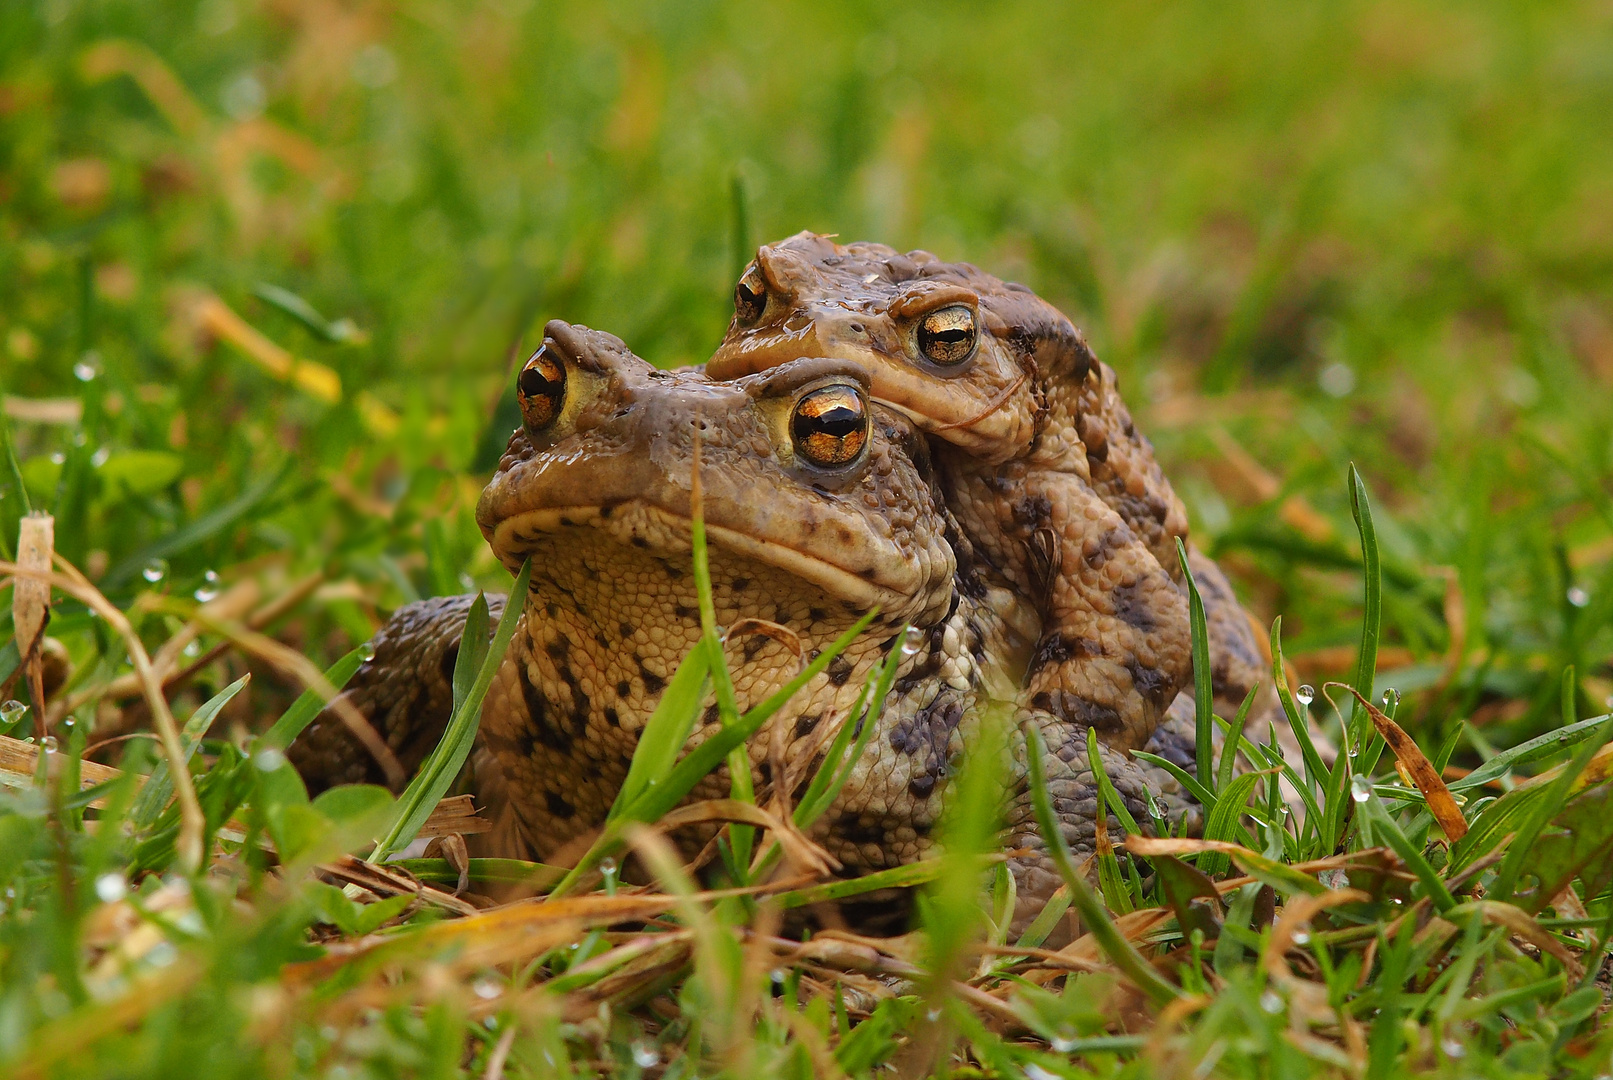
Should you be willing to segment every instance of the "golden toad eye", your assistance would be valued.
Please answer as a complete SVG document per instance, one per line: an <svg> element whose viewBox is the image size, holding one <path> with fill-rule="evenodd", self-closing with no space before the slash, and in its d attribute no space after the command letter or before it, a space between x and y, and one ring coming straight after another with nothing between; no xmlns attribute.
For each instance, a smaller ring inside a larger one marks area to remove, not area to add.
<svg viewBox="0 0 1613 1080"><path fill-rule="evenodd" d="M552 355L547 348L540 348L529 360L517 379L518 400L525 424L529 430L539 431L551 424L560 413L566 390L566 373L564 365Z"/></svg>
<svg viewBox="0 0 1613 1080"><path fill-rule="evenodd" d="M917 329L917 343L920 353L933 363L943 366L955 366L970 358L974 352L977 334L974 312L968 307L963 305L951 305L928 313L919 321Z"/></svg>
<svg viewBox="0 0 1613 1080"><path fill-rule="evenodd" d="M791 433L796 453L814 465L827 468L845 466L857 460L869 442L869 416L863 396L851 385L831 385L806 393L796 404L791 420Z"/></svg>
<svg viewBox="0 0 1613 1080"><path fill-rule="evenodd" d="M767 296L767 287L766 282L756 264L752 263L747 269L736 286L734 299L736 316L741 325L751 325L761 318L766 306Z"/></svg>

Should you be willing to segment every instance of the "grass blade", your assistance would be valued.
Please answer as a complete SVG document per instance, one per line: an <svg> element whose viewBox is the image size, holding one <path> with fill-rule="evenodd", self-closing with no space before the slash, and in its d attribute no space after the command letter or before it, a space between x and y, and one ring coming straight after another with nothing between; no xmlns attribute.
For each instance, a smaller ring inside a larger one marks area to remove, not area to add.
<svg viewBox="0 0 1613 1080"><path fill-rule="evenodd" d="M678 666L641 733L625 779L607 819L612 820L623 816L626 808L651 787L663 781L675 766L677 756L693 728L709 679L709 652L700 646L690 651Z"/></svg>
<svg viewBox="0 0 1613 1080"><path fill-rule="evenodd" d="M1192 661L1194 680L1196 778L1204 789L1215 791L1215 777L1213 773L1213 691L1205 611L1202 599L1190 569L1185 544L1178 536L1176 543L1180 565L1188 587L1192 644Z"/></svg>
<svg viewBox="0 0 1613 1080"><path fill-rule="evenodd" d="M1557 751L1571 747L1594 737L1601 725L1609 719L1609 714L1571 724L1529 740L1497 755L1462 778L1448 782L1447 787L1454 792L1479 787L1506 774L1517 766L1549 756Z"/></svg>
<svg viewBox="0 0 1613 1080"><path fill-rule="evenodd" d="M854 724L848 722L843 725L825 759L795 811L794 820L798 827L805 828L814 823L833 803L848 780L871 736L877 728L903 656L899 648L892 648L882 662L870 675L871 694L868 698L868 713ZM845 739L854 734L856 740L848 755L845 749ZM863 699L861 695L852 711L851 716L860 716ZM895 635L897 641L903 640L907 628L905 624Z"/></svg>
<svg viewBox="0 0 1613 1080"><path fill-rule="evenodd" d="M1224 790L1232 780L1237 754L1243 741L1242 736L1255 697L1260 689L1258 680L1248 692L1241 704L1225 741L1219 767L1217 790Z"/></svg>
<svg viewBox="0 0 1613 1080"><path fill-rule="evenodd" d="M1239 829L1239 819L1246 810L1248 800L1266 774L1262 772L1250 772L1237 777L1218 797L1215 807L1209 813L1204 832L1205 840L1234 841L1234 835ZM1205 874L1212 877L1225 871L1228 867L1227 856L1213 851L1200 858L1199 867Z"/></svg>
<svg viewBox="0 0 1613 1080"><path fill-rule="evenodd" d="M266 748L286 749L317 716L326 703L320 694L311 689L303 692L270 728L258 737L253 747L253 753ZM324 672L325 679L335 690L340 691L363 663L373 655L369 645L365 644L353 649Z"/></svg>
<svg viewBox="0 0 1613 1080"><path fill-rule="evenodd" d="M145 827L155 822L167 804L173 790L173 781L166 758L159 758L148 780L142 787L131 811L131 818L138 826ZM184 758L188 762L195 752L207 730L225 705L248 683L250 676L245 675L226 687L196 710L187 721L179 736Z"/></svg>
<svg viewBox="0 0 1613 1080"><path fill-rule="evenodd" d="M1141 835L1142 831L1117 791L1102 764L1095 729L1087 728L1087 751L1090 765L1101 794L1101 803L1106 804L1112 809L1127 832L1132 835Z"/></svg>
<svg viewBox="0 0 1613 1080"><path fill-rule="evenodd" d="M1364 574L1364 602L1361 641L1352 683L1357 692L1368 701L1372 698L1381 628L1382 586L1381 560L1368 494L1359 472L1352 462L1349 469L1351 511L1360 533ZM1360 752L1359 772L1370 775L1381 752L1381 742L1374 738L1375 733L1365 709L1358 707L1352 711L1351 742Z"/></svg>
<svg viewBox="0 0 1613 1080"><path fill-rule="evenodd" d="M1119 932L1090 887L1075 867L1053 811L1047 784L1041 735L1034 725L1025 725L1025 741L1030 785L1036 817L1051 859L1069 891L1073 903L1088 928L1111 961L1159 1007L1178 999L1179 993Z"/></svg>
<svg viewBox="0 0 1613 1080"><path fill-rule="evenodd" d="M528 558L517 575L491 644L483 651L470 642L471 648L482 656L475 680L466 690L462 700L458 696L459 670L456 662L456 706L441 739L399 799L395 818L367 860L373 863L384 861L390 854L408 845L454 780L469 754L479 727L482 702L505 655L524 607L532 565ZM485 635L486 617L485 597L479 597L473 608L481 607ZM468 646L462 639L461 654ZM468 619L466 639L472 624Z"/></svg>

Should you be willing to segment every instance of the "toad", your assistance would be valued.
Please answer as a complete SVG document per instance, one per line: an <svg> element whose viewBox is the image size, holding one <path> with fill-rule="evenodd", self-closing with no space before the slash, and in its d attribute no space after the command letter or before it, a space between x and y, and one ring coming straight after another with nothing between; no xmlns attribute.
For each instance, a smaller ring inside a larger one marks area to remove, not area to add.
<svg viewBox="0 0 1613 1080"><path fill-rule="evenodd" d="M1068 317L1021 285L1006 283L972 266L871 243L836 244L828 237L805 232L760 249L735 288L733 322L706 369L709 378L725 379L754 374L805 354L849 359L869 372L874 399L904 413L928 434L948 504L983 559L999 569L1042 615L1045 627L1026 678L1034 702L1073 725L1093 727L1115 747L1143 747L1170 709L1180 750L1184 704L1172 704L1191 679L1190 632L1176 543L1187 536L1186 514L1117 392L1115 372L1096 358ZM1207 606L1217 709L1229 717L1266 670L1248 620L1215 563L1190 547L1190 564Z"/></svg>

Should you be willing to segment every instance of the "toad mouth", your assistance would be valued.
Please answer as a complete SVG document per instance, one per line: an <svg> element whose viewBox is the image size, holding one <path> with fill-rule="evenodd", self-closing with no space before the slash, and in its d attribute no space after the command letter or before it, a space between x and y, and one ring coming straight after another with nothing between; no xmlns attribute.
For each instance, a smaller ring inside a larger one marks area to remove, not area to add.
<svg viewBox="0 0 1613 1080"><path fill-rule="evenodd" d="M559 542L571 530L588 530L621 545L634 547L654 554L687 556L690 550L691 519L642 499L636 498L608 505L577 505L527 510L498 523L490 539L494 551L503 552L506 565L518 570L520 561L547 543ZM710 544L732 554L766 564L816 586L827 594L864 610L877 606L885 610L902 607L909 598L899 591L870 580L871 570L860 572L776 540L761 538L707 521L706 532Z"/></svg>

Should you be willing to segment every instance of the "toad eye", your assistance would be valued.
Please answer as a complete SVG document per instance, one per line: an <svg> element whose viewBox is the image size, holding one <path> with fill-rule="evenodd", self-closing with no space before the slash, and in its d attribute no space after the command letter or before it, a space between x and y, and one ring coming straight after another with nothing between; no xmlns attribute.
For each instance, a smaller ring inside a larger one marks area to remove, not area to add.
<svg viewBox="0 0 1613 1080"><path fill-rule="evenodd" d="M869 443L869 418L865 400L855 387L844 385L830 385L807 393L796 403L791 419L791 435L796 453L812 464L826 468L836 468L855 462Z"/></svg>
<svg viewBox="0 0 1613 1080"><path fill-rule="evenodd" d="M736 286L734 302L737 321L742 325L750 326L760 319L766 307L767 295L767 284L756 264L752 263L746 270Z"/></svg>
<svg viewBox="0 0 1613 1080"><path fill-rule="evenodd" d="M925 358L940 366L956 366L973 355L977 334L974 312L965 305L951 305L928 313L919 321L916 334L918 349Z"/></svg>
<svg viewBox="0 0 1613 1080"><path fill-rule="evenodd" d="M564 365L545 347L541 347L527 362L517 379L518 401L526 427L533 431L540 431L550 425L560 414L566 391L566 371Z"/></svg>

